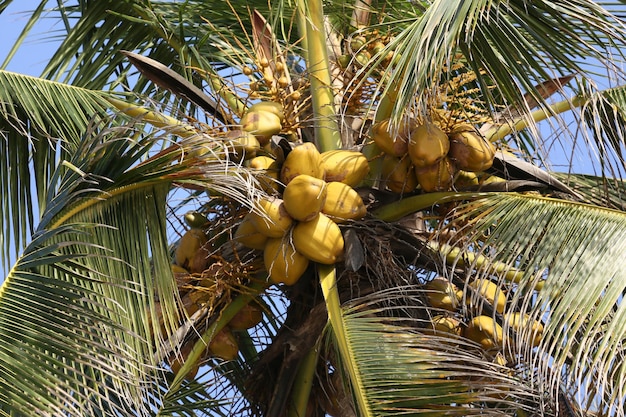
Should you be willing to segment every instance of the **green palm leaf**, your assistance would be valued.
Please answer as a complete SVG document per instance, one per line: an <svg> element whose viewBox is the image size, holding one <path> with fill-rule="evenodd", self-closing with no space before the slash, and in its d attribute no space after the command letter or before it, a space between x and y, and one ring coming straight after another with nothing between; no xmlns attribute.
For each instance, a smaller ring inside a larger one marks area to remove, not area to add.
<svg viewBox="0 0 626 417"><path fill-rule="evenodd" d="M128 414L130 409L147 416L163 400L158 391L160 360L152 333L159 332L159 323L148 318L156 316L155 299L159 299L165 322L177 323L176 286L171 273L166 230L166 203L172 184L179 177L243 200L247 183L227 163L224 155L209 156L202 161L180 163L180 147L171 147L151 157L150 151L169 141L169 136L157 133L141 135L133 126L100 128L95 124L80 142L67 144L68 160L60 161L53 175L38 230L0 289L0 318L0 338L12 341L0 351L3 367L0 378L8 388L0 395L3 409L8 405L25 416L44 413L86 415L92 407L106 403L115 413ZM26 363L42 372L40 376L24 377L20 371ZM190 138L184 146L198 145L198 138Z"/></svg>
<svg viewBox="0 0 626 417"><path fill-rule="evenodd" d="M579 58L606 62L600 51L614 44L623 34L623 27L594 2L536 2L531 5L524 1L500 2L481 0L461 2L454 8L444 1L438 1L411 17L411 24L400 33L394 45L401 55L397 72L391 75L390 85L399 85L398 98L394 106L394 117L399 118L405 108L412 106L416 97L419 105L433 95L433 89L445 76L445 68L449 68L460 58L455 54L460 50L466 62L479 77L477 81L481 92L481 98L488 106L510 104L523 107L523 91L534 92L534 86L561 73L584 72L578 63ZM548 73L545 68L553 68L557 73ZM534 99L544 102L536 93ZM497 86L494 94L492 87Z"/></svg>
<svg viewBox="0 0 626 417"><path fill-rule="evenodd" d="M528 363L544 363L538 369L544 385L558 384L562 377L566 390L577 388L589 402L580 405L585 409L591 406L595 396L602 395L602 407L622 409L621 386L625 370L614 364L622 361L625 353L622 345L626 332L623 319L626 307L621 300L626 287L625 267L623 254L626 229L626 216L620 211L544 198L511 194L499 194L471 203L471 217L475 216L474 229L477 233L489 233L476 244L479 251L493 253L492 258L526 271L519 286L503 283L509 292L510 305L520 307L533 317L544 321L543 341L537 351L523 350L517 353L526 355ZM545 279L545 286L537 293L529 290L538 278ZM470 213L463 209L461 216Z"/></svg>

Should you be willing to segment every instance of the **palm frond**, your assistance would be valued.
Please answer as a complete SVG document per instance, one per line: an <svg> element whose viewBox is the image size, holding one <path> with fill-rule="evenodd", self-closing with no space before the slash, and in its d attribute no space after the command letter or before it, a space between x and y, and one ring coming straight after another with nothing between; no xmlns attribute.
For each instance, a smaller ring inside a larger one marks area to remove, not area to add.
<svg viewBox="0 0 626 417"><path fill-rule="evenodd" d="M470 203L466 210L461 210L461 217L473 210L471 225L473 230L472 241L479 252L491 254L492 258L525 271L525 276L518 285L506 284L502 277L499 282L508 290L509 309L520 308L531 316L544 322L543 342L535 352L526 349L527 363L543 363L537 370L545 387L558 386L561 379L566 392L575 391L589 402L580 405L583 410L591 410L594 397L602 396L601 409L624 410L621 389L625 370L614 364L623 361L624 353L623 342L626 332L623 319L626 309L622 299L626 286L623 251L626 231L626 216L620 211L539 197L509 194L498 194ZM532 291L537 279L545 279L543 288L538 292Z"/></svg>
<svg viewBox="0 0 626 417"><path fill-rule="evenodd" d="M198 146L199 138L190 138L182 146L170 146L161 152L162 143L171 143L166 133L143 134L132 126L112 126L105 128L96 122L79 142L66 144L69 159L58 161L36 233L0 289L2 317L12 317L0 323L0 338L13 342L1 350L2 362L7 364L0 372L0 379L13 388L2 392L3 409L9 404L25 416L44 413L86 415L91 407L100 408L101 402L123 416L131 411L148 416L163 400L153 388L158 387L160 360L155 353L159 348L153 334L160 332L159 323L149 317L156 317L155 299L159 300L164 321L177 322L177 286L172 276L166 229L166 202L173 183L180 178L244 201L250 194L245 191L249 180L237 175L236 166L229 167L224 147L221 154L209 154L203 159L183 160L181 148ZM44 375L25 375L21 371L25 362L43 371ZM30 401L25 401L24 392L29 392Z"/></svg>
<svg viewBox="0 0 626 417"><path fill-rule="evenodd" d="M4 232L0 251L4 266L10 264L9 259L15 260L27 239L27 235L34 230L36 213L44 209L43 202L48 191L49 181L58 159L66 159L68 146L75 146L94 116L105 114L110 105L106 100L108 94L0 70L0 168L5 174L0 177L0 191L4 197L3 204L6 208L0 218L0 227ZM32 160L34 171L34 178L29 169Z"/></svg>
<svg viewBox="0 0 626 417"><path fill-rule="evenodd" d="M411 23L392 44L401 55L396 72L390 75L389 85L399 85L399 95L394 107L394 118L398 120L407 108L411 109L417 96L417 111L422 112L422 105L435 97L434 90L446 76L446 72L460 62L465 62L477 76L477 85L488 108L494 109L503 104L524 107L523 92L530 92L538 102L543 102L539 94L534 93L534 86L548 79L575 72L584 73L577 60L586 58L607 62L602 52L623 37L624 26L592 1L537 3L515 1L505 3L480 0L460 3L453 9L444 1L433 2L424 12L411 17ZM551 74L545 68L553 68Z"/></svg>
<svg viewBox="0 0 626 417"><path fill-rule="evenodd" d="M341 318L345 331L339 334L334 326L332 339L344 339L348 344L362 384L347 381L355 397L361 397L366 410L359 409L359 415L389 416L406 414L413 415L447 415L460 416L483 415L512 415L519 411L531 412L538 402L539 395L528 378L527 370L517 369L515 364L499 363L485 354L469 341L456 335L440 332L435 333L419 319L397 319L398 315L418 317L428 317L429 307L419 300L425 294L417 287L406 286L378 292L353 300L341 308ZM342 357L335 372L341 372L348 379L348 370L343 371L346 360Z"/></svg>

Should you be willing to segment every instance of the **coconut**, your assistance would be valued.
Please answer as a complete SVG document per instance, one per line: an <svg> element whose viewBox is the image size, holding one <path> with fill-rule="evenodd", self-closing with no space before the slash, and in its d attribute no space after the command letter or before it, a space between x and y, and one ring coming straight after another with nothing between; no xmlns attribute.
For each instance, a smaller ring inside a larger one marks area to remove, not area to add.
<svg viewBox="0 0 626 417"><path fill-rule="evenodd" d="M542 323L532 319L529 315L518 312L506 314L505 321L516 333L528 332L532 335L532 339L531 343L534 348L541 343L544 328Z"/></svg>
<svg viewBox="0 0 626 417"><path fill-rule="evenodd" d="M300 221L307 221L313 219L322 209L325 203L327 196L326 181L304 174L302 174L292 179L286 187L283 193L283 200L286 210L293 219Z"/></svg>
<svg viewBox="0 0 626 417"><path fill-rule="evenodd" d="M269 239L264 250L264 264L272 282L277 284L282 283L289 285L295 284L307 269L309 263L309 259L297 251L292 243L288 239L280 238Z"/></svg>
<svg viewBox="0 0 626 417"><path fill-rule="evenodd" d="M390 120L386 119L373 125L371 129L371 135L373 140L384 153L397 157L401 157L408 153L408 143L407 126L402 127L397 134L392 134L390 131Z"/></svg>
<svg viewBox="0 0 626 417"><path fill-rule="evenodd" d="M460 304L462 293L456 286L447 279L443 277L436 277L427 283L424 288L427 290L426 295L430 304L434 307L451 311L456 311Z"/></svg>
<svg viewBox="0 0 626 417"><path fill-rule="evenodd" d="M408 146L408 153L415 168L423 168L432 166L445 156L449 152L450 144L447 135L435 124L427 122L410 131L410 138Z"/></svg>
<svg viewBox="0 0 626 417"><path fill-rule="evenodd" d="M263 146L267 144L272 135L274 135L280 132L282 128L281 121L278 115L268 111L257 110L253 111L247 111L240 121L243 130L252 134L256 137L261 146Z"/></svg>
<svg viewBox="0 0 626 417"><path fill-rule="evenodd" d="M486 300L499 313L503 313L506 306L506 293L495 283L487 279L477 279L470 283L469 287L475 290L475 292ZM477 301L475 296L468 295L466 302L472 307L480 308L480 300L476 306Z"/></svg>
<svg viewBox="0 0 626 417"><path fill-rule="evenodd" d="M282 237L292 225L293 220L289 215L284 207L283 200L275 197L269 197L267 198L261 198L256 204L256 210L249 214L251 222L258 231L268 237Z"/></svg>
<svg viewBox="0 0 626 417"><path fill-rule="evenodd" d="M217 357L223 360L232 360L236 358L239 350L237 341L231 331L228 327L225 327L215 334L209 344L208 350L212 356Z"/></svg>
<svg viewBox="0 0 626 417"><path fill-rule="evenodd" d="M187 268L199 249L209 240L204 232L204 231L198 228L192 228L185 232L179 241L175 253L175 258L176 264L184 268Z"/></svg>
<svg viewBox="0 0 626 417"><path fill-rule="evenodd" d="M295 249L311 260L317 262L324 264L332 264L336 262L343 252L344 246L344 241L339 226L324 214L321 213L312 220L298 223L293 229L292 236Z"/></svg>
<svg viewBox="0 0 626 417"><path fill-rule="evenodd" d="M461 124L454 128L449 135L450 147L449 156L461 170L475 172L481 172L491 167L495 156L495 148L493 144L485 139L469 124Z"/></svg>
<svg viewBox="0 0 626 417"><path fill-rule="evenodd" d="M281 123L285 118L283 105L279 103L271 101L261 101L250 106L247 112L260 111L264 111L272 113L279 117Z"/></svg>
<svg viewBox="0 0 626 417"><path fill-rule="evenodd" d="M424 192L428 192L443 191L447 190L451 187L456 169L448 157L444 157L431 166L420 168L415 167L415 175L420 186Z"/></svg>
<svg viewBox="0 0 626 417"><path fill-rule="evenodd" d="M324 179L324 170L321 155L313 143L307 142L295 147L287 156L282 166L280 177L282 182L286 185L294 178L299 175L305 174L320 179Z"/></svg>
<svg viewBox="0 0 626 417"><path fill-rule="evenodd" d="M502 328L499 324L495 322L493 318L488 316L480 315L481 316L474 317L463 330L463 336L481 345L486 350L490 350L496 348L501 347L503 342L503 335Z"/></svg>
<svg viewBox="0 0 626 417"><path fill-rule="evenodd" d="M382 178L382 183L393 192L398 193L407 193L413 191L417 186L418 182L408 154L401 158L394 157L390 155L386 155L383 159L381 170Z"/></svg>
<svg viewBox="0 0 626 417"><path fill-rule="evenodd" d="M253 249L263 249L267 241L268 237L257 230L251 220L251 215L247 214L237 228L234 237L235 241L239 242L244 246Z"/></svg>
<svg viewBox="0 0 626 417"><path fill-rule="evenodd" d="M361 152L348 150L332 150L321 153L325 175L325 181L330 182L336 181L344 183L350 186L356 186L366 177L370 169L367 158Z"/></svg>
<svg viewBox="0 0 626 417"><path fill-rule="evenodd" d="M272 194L278 191L279 185L278 181L280 170L278 162L271 158L263 155L261 156L257 156L249 160L249 167L255 175L262 189L269 194Z"/></svg>
<svg viewBox="0 0 626 417"><path fill-rule="evenodd" d="M335 222L340 223L349 220L362 218L366 213L366 208L359 194L353 188L346 184L339 182L328 182L326 188L326 201L321 211Z"/></svg>

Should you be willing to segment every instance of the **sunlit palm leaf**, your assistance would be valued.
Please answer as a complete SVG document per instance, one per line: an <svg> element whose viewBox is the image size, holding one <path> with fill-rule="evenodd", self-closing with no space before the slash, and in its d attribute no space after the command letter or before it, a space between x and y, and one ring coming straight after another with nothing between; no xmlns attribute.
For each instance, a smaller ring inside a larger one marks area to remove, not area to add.
<svg viewBox="0 0 626 417"><path fill-rule="evenodd" d="M181 163L182 152L178 146L151 156L150 151L170 139L165 135L142 135L131 127L113 127L101 130L95 124L81 142L67 144L69 160L60 161L51 179L51 184L38 232L1 288L0 306L6 319L0 323L0 338L13 341L1 351L3 363L7 364L0 373L4 385L14 387L3 392L3 408L9 405L27 415L44 413L86 415L92 406L101 409L111 408L126 416L132 410L140 415L150 415L161 400L158 393L150 390L159 385L157 346L152 334L159 331L159 323L148 318L156 317L155 298L159 299L165 321L176 322L176 285L171 275L166 230L166 200L173 182L179 177L243 200L247 182L225 163L225 154L207 154L206 158L192 163ZM23 373L25 362L42 371L46 377ZM186 146L198 145L198 138L191 138ZM25 401L24 392L30 392L29 401Z"/></svg>
<svg viewBox="0 0 626 417"><path fill-rule="evenodd" d="M392 416L405 414L430 416L443 415L463 416L478 415L511 415L520 410L530 411L538 396L529 382L510 368L497 364L482 354L480 349L467 340L454 335L441 333L434 335L417 320L412 321L415 327L408 325L411 321L393 319L393 308L380 308L380 303L399 303L398 309L424 313L431 307L414 303L421 297L419 288L404 287L373 294L352 301L342 309L342 320L345 333L337 334L333 326L333 339L342 338L347 342L361 383L349 382L355 396L362 397L367 410L360 410L359 415ZM340 362L345 365L345 357Z"/></svg>
<svg viewBox="0 0 626 417"><path fill-rule="evenodd" d="M402 56L399 62L399 71L392 76L392 83L398 83L400 92L394 108L397 119L417 96L419 104L424 102L444 75L444 68L449 67L458 60L457 51L462 51L467 64L478 74L486 70L478 79L482 98L489 105L505 103L523 105L523 91L533 92L533 86L562 74L582 71L575 57L593 58L603 62L602 50L617 41L625 29L592 1L571 2L531 3L516 1L503 3L484 0L462 2L451 8L446 1L436 1L426 9L423 15L417 14L409 27L400 34L395 42L396 49ZM495 96L491 87L493 82L497 87ZM548 73L545 68L553 68L556 73ZM542 101L536 94L535 99Z"/></svg>
<svg viewBox="0 0 626 417"><path fill-rule="evenodd" d="M541 376L538 380L548 385L558 383L562 376L559 370L563 366L567 390L578 388L590 402L597 393L604 393L602 405L623 411L622 382L626 371L616 364L623 362L625 354L623 344L626 333L623 317L626 313L626 305L621 301L626 285L624 256L626 231L626 215L620 211L530 196L502 194L492 196L471 204L472 216L478 216L474 225L476 232L490 234L482 239L485 250L493 251L493 258L527 271L521 283L529 283L538 277L546 277L545 285L539 293L527 292L524 284L517 288L508 286L511 300L535 317L546 321L542 343L537 352L526 352L528 363L535 363L540 358L550 358L537 370ZM581 404L585 408L592 404Z"/></svg>
<svg viewBox="0 0 626 417"><path fill-rule="evenodd" d="M4 173L0 178L0 193L3 197L3 206L7 208L0 217L0 227L4 232L1 252L5 266L9 258L15 260L16 255L27 239L27 233L33 231L37 209L44 210L44 205L34 208L45 200L51 176L58 158L66 159L68 146L75 146L92 118L97 115L103 115L110 106L105 99L107 94L5 71L0 71L0 156L0 170ZM28 170L30 157L34 162L34 179ZM33 194L39 198L34 200Z"/></svg>

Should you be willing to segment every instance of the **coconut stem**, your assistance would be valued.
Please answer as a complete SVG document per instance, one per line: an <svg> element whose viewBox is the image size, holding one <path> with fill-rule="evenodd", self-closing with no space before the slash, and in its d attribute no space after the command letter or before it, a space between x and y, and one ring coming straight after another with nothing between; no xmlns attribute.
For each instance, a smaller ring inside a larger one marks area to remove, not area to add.
<svg viewBox="0 0 626 417"><path fill-rule="evenodd" d="M336 276L336 271L334 265L328 265L318 264L318 274L320 279L320 283L327 307L329 321L334 335L341 358L348 373L359 410L364 417L372 417L372 412L366 400L362 394L364 392L363 383L359 369L355 361L354 353L345 327L343 313L337 287Z"/></svg>
<svg viewBox="0 0 626 417"><path fill-rule="evenodd" d="M315 137L316 145L321 152L340 148L342 143L334 105L334 95L331 87L332 83L327 53L322 0L315 0L309 1L299 0L298 7L306 17L304 21L306 38L308 47L305 55L307 59L307 68L310 75L310 81L313 111L316 122L315 127Z"/></svg>
<svg viewBox="0 0 626 417"><path fill-rule="evenodd" d="M530 118L522 117L516 119L511 123L505 125L493 127L484 133L485 138L491 142L495 142L503 138L507 135L514 131L518 131L525 128L529 125L531 118L534 122L538 122L544 120L557 114L564 113L582 105L584 102L583 97L577 96L570 100L564 100L553 104L547 109L539 109L532 112L531 111Z"/></svg>
<svg viewBox="0 0 626 417"><path fill-rule="evenodd" d="M306 415L306 411L309 400L317 365L319 353L319 339L318 342L309 350L299 366L292 392L292 406L289 410L288 417L300 417Z"/></svg>

